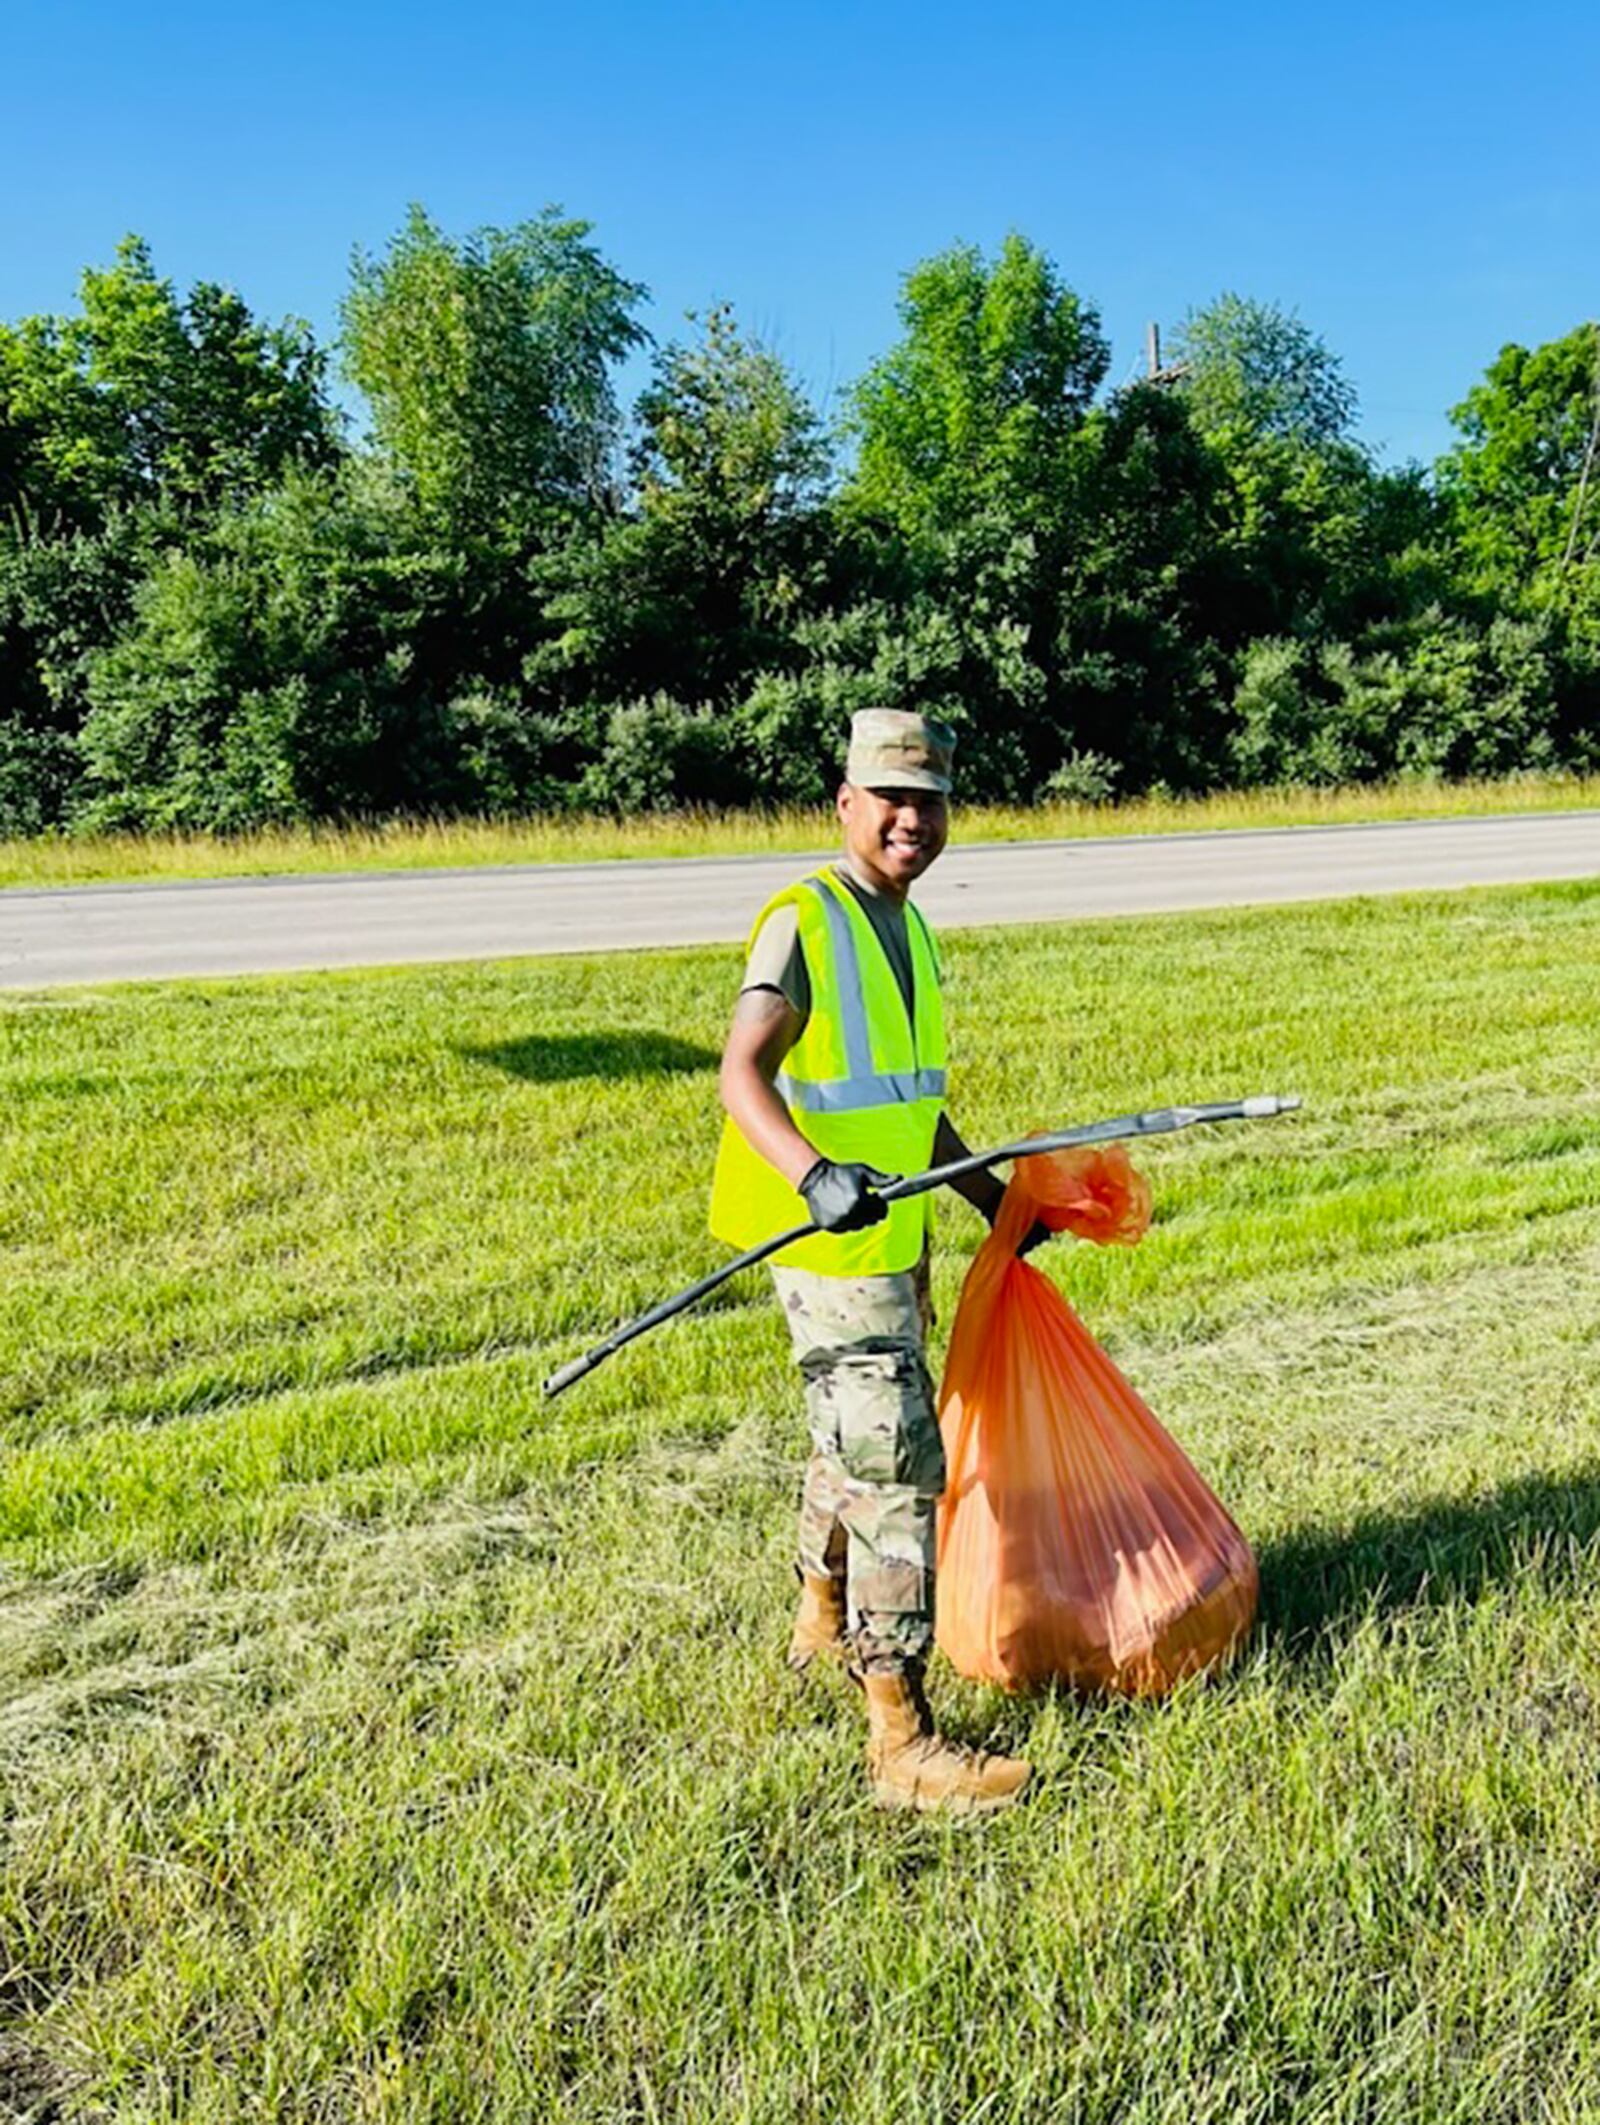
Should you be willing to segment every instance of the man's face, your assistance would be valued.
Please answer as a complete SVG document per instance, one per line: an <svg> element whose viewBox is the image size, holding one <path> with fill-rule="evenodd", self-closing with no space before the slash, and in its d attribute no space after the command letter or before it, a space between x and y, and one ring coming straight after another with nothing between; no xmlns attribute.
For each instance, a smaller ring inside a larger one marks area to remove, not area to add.
<svg viewBox="0 0 1600 2125"><path fill-rule="evenodd" d="M845 782L838 791L837 810L844 828L846 852L865 875L900 895L931 865L945 846L948 832L948 800L942 793L919 789L868 788Z"/></svg>

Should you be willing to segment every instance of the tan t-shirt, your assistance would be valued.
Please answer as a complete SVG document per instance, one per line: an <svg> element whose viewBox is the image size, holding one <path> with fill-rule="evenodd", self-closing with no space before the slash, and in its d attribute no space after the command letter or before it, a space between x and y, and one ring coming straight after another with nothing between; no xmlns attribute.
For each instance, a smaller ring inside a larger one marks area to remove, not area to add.
<svg viewBox="0 0 1600 2125"><path fill-rule="evenodd" d="M751 945L740 990L770 989L782 994L804 1023L811 1009L810 981L798 935L798 912L791 902L776 909L764 920ZM842 861L832 865L832 874L853 893L885 951L913 1023L915 1018L914 973L905 907L861 879Z"/></svg>

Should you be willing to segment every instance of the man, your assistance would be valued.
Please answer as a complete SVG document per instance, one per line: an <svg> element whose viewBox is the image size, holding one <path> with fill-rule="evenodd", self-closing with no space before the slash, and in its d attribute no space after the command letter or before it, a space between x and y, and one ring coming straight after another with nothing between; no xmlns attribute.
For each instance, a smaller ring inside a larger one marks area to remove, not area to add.
<svg viewBox="0 0 1600 2125"><path fill-rule="evenodd" d="M935 1733L922 1685L933 1634L935 1516L946 1468L923 1344L929 1321L927 1195L886 1205L878 1191L888 1179L966 1156L966 1147L944 1110L945 1049L938 962L931 934L907 894L946 845L953 732L917 713L878 709L855 715L837 808L845 839L841 861L778 894L759 914L720 1072L726 1116L712 1196L711 1230L741 1249L810 1218L821 1230L775 1257L774 1277L804 1381L813 1450L804 1484L799 1536L801 1599L788 1659L799 1670L817 1656L846 1656L865 1693L869 1722L868 1767L875 1799L888 1806L986 1813L1015 1799L1030 1773L1026 1763L949 1744ZM1004 1189L998 1177L983 1170L955 1185L992 1222Z"/></svg>

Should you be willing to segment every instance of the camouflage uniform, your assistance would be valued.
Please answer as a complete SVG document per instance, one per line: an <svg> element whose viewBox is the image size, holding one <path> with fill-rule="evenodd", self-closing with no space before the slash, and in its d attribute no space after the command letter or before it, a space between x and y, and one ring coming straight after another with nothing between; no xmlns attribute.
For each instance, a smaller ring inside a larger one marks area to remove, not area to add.
<svg viewBox="0 0 1600 2125"><path fill-rule="evenodd" d="M945 1460L923 1343L932 1320L926 1255L912 1271L852 1278L830 1277L782 1267L772 1272L804 1381L813 1452L805 1475L797 1557L802 1571L817 1578L845 1576L849 1631L857 1664L866 1672L894 1673L925 1662L932 1644L936 1507L945 1482Z"/></svg>

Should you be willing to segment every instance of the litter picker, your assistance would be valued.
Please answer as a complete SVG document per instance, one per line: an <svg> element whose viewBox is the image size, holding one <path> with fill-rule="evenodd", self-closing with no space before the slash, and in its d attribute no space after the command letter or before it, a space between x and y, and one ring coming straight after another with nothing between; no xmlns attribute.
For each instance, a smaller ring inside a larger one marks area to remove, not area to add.
<svg viewBox="0 0 1600 2125"><path fill-rule="evenodd" d="M1090 1144L1155 1136L1202 1124L1271 1117L1300 1108L1299 1096L1262 1095L1244 1099L1156 1109L1037 1135L902 1178L874 1191L882 1201L893 1202L925 1192L994 1163ZM553 1397L578 1381L635 1338L686 1310L745 1268L751 1267L819 1229L808 1220L751 1248L672 1297L663 1300L548 1377L542 1385L546 1398Z"/></svg>

